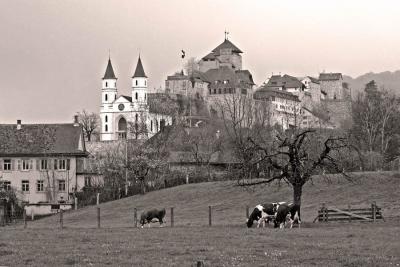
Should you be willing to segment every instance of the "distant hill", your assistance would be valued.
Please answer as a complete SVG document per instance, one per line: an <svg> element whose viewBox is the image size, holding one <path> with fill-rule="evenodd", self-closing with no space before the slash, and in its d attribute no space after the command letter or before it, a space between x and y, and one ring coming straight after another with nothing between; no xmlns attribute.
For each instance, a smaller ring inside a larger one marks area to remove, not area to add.
<svg viewBox="0 0 400 267"><path fill-rule="evenodd" d="M352 91L352 95L353 97L357 95L357 93L364 90L365 86L369 81L374 80L376 81L379 87L383 87L397 94L400 94L400 70L393 72L387 71L379 73L375 73L371 72L364 74L356 78L353 78L349 76L344 75L343 80L349 84Z"/></svg>

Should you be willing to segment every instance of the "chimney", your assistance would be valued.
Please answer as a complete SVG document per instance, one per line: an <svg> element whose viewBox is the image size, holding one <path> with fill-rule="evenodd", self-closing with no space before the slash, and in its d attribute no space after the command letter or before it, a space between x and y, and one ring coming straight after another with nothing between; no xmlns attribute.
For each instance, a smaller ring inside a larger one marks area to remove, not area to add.
<svg viewBox="0 0 400 267"><path fill-rule="evenodd" d="M22 126L21 124L21 120L17 120L17 130L20 130Z"/></svg>
<svg viewBox="0 0 400 267"><path fill-rule="evenodd" d="M74 115L74 122L73 126L78 127L79 126L78 115Z"/></svg>

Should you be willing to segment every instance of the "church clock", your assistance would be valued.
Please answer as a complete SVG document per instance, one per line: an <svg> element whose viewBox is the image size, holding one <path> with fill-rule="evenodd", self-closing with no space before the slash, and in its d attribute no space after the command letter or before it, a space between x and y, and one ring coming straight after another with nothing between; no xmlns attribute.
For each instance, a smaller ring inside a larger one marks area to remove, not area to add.
<svg viewBox="0 0 400 267"><path fill-rule="evenodd" d="M124 110L124 103L123 105L122 103L118 105L118 109L121 111Z"/></svg>

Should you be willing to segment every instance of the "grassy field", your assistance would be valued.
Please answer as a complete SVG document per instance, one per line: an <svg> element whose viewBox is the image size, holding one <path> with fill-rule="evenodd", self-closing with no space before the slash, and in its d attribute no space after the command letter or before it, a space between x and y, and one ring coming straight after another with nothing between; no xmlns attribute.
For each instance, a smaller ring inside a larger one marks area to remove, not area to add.
<svg viewBox="0 0 400 267"><path fill-rule="evenodd" d="M57 266L61 265L84 266L112 265L127 266L190 266L200 259L208 266L366 266L400 266L400 175L391 173L370 173L358 175L354 183L333 179L329 183L318 181L305 187L302 208L302 216L303 224L301 229L246 229L245 224L245 206L274 201L290 201L292 197L290 188L286 186L268 186L249 191L238 187L228 182L190 184L101 204L101 229L96 229L96 207L89 207L64 214L64 229L59 229L59 216L50 217L28 223L28 230L19 225L0 228L0 266L36 265ZM382 209L387 222L367 223L312 223L322 202L337 207L368 205L374 200ZM136 206L139 211L152 207L166 207L169 222L169 208L174 207L175 227L152 228L138 229L133 228L133 210ZM213 227L208 227L208 205L213 206Z"/></svg>

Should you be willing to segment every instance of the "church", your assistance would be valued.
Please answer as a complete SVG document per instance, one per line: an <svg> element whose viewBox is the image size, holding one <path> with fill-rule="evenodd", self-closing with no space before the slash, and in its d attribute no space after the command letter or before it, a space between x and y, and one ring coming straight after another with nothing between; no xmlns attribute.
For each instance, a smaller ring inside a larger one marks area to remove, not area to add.
<svg viewBox="0 0 400 267"><path fill-rule="evenodd" d="M117 80L112 65L110 57L105 72L102 82L100 114L101 125L100 136L100 141L113 141L123 139L148 139L158 132L166 125L172 124L172 118L171 114L161 114L151 109L148 103L148 78L145 73L140 56L139 55L136 68L131 81L131 95L118 95Z"/></svg>

